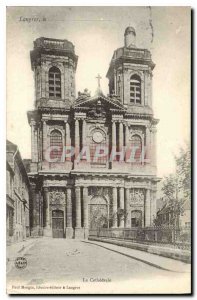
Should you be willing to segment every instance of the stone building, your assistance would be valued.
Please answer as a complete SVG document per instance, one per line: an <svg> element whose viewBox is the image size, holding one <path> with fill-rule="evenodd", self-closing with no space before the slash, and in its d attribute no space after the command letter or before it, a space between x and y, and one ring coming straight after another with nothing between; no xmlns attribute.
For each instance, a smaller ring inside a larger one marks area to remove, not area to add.
<svg viewBox="0 0 197 300"><path fill-rule="evenodd" d="M8 243L10 243L24 240L24 239L30 235L29 216L29 205L30 185L28 177L19 151L17 146L9 141L7 141L6 146L6 231L6 239Z"/></svg>
<svg viewBox="0 0 197 300"><path fill-rule="evenodd" d="M31 169L28 175L31 183L33 200L31 204L31 232L35 235L72 238L87 238L90 231L99 227L128 228L142 226L151 226L153 219L156 215L156 192L158 179L156 175L156 127L158 120L154 118L152 106L152 72L155 66L152 60L150 51L137 48L135 43L136 33L132 27L128 27L125 31L124 38L124 46L115 50L107 74L109 82L109 95L105 96L100 88L100 76L98 76L98 87L93 97L86 89L76 97L75 84L75 76L78 59L72 43L66 40L40 37L34 41L34 48L31 52L31 66L34 73L35 87L35 109L28 112L28 121L31 127L31 148L32 154ZM134 153L134 157L125 150L133 148L138 149Z"/></svg>

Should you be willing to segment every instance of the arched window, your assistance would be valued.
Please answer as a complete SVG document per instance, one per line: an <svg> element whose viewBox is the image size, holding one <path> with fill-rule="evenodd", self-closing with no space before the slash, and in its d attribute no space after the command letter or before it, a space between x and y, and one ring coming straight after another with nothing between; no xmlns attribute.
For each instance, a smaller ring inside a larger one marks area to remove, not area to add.
<svg viewBox="0 0 197 300"><path fill-rule="evenodd" d="M131 138L131 151L134 151L133 149L135 149L134 161L135 162L139 162L137 163L141 162L142 158L141 159L142 149L142 144L141 137L137 135L133 135Z"/></svg>
<svg viewBox="0 0 197 300"><path fill-rule="evenodd" d="M50 158L53 159L57 158L61 158L62 154L63 146L62 139L62 135L60 131L58 130L53 130L50 135L50 147L54 147L54 149L51 149L50 154Z"/></svg>
<svg viewBox="0 0 197 300"><path fill-rule="evenodd" d="M59 69L56 67L54 66L49 69L49 97L57 98L61 98L61 73Z"/></svg>
<svg viewBox="0 0 197 300"><path fill-rule="evenodd" d="M130 81L130 103L139 104L141 104L141 78L137 75L135 74L131 76Z"/></svg>

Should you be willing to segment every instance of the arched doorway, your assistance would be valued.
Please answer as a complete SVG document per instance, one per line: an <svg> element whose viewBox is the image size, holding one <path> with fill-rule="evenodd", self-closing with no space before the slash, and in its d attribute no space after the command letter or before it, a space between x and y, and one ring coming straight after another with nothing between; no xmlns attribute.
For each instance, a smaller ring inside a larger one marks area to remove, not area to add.
<svg viewBox="0 0 197 300"><path fill-rule="evenodd" d="M53 238L63 238L64 236L64 212L61 210L53 210L52 213L52 234Z"/></svg>
<svg viewBox="0 0 197 300"><path fill-rule="evenodd" d="M108 219L109 212L108 203L106 199L104 197L100 196L96 196L92 198L89 205L89 229L107 228L109 227L108 223L109 223Z"/></svg>
<svg viewBox="0 0 197 300"><path fill-rule="evenodd" d="M135 210L131 211L131 227L142 227L142 211L140 210Z"/></svg>

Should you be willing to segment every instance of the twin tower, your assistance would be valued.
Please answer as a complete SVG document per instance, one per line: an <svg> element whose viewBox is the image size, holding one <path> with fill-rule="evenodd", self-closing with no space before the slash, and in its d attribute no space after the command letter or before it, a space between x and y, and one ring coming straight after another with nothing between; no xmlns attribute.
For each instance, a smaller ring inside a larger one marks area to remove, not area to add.
<svg viewBox="0 0 197 300"><path fill-rule="evenodd" d="M55 106L54 100L57 101L57 106L72 106L76 99L75 78L75 74L77 67L78 57L75 53L74 45L70 42L66 40L62 40L42 37L34 40L34 50L30 52L32 69L34 73L35 87L35 93L36 107L46 106ZM107 75L109 82L109 93L110 95L114 94L117 98L124 106L126 108L136 105L143 107L147 106L151 109L152 105L151 101L152 97L151 93L152 79L152 71L155 65L152 61L150 51L143 49L138 49L136 46L136 33L134 28L129 27L125 29L124 40L124 46L114 51L114 52Z"/></svg>
<svg viewBox="0 0 197 300"><path fill-rule="evenodd" d="M158 120L154 118L152 107L152 72L155 66L152 61L150 50L136 48L136 32L131 26L125 29L124 40L124 46L115 50L106 75L109 81L109 94L105 96L99 86L93 97L85 90L76 97L75 75L77 68L78 57L75 53L73 44L66 40L40 37L34 41L34 48L30 53L32 69L34 73L35 89L35 109L28 112L28 120L31 127L31 159L29 176L32 190L32 197L30 206L31 222L31 235L43 235L62 238L86 238L98 229L118 228L147 227L151 226L156 216L156 192L158 179L156 175L156 127ZM75 153L64 159L60 159L62 149L69 147L80 153L85 145L89 150L89 160L78 160ZM120 152L126 147L130 148L136 147L134 163ZM110 161L107 147L118 151L114 161ZM142 151L146 148L145 159L140 159ZM97 160L94 155L95 152L99 153Z"/></svg>

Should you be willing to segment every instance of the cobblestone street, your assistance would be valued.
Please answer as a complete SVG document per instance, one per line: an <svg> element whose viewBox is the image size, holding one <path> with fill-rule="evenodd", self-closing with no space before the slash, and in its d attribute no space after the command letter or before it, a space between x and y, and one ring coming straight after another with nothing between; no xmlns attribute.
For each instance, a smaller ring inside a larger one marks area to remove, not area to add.
<svg viewBox="0 0 197 300"><path fill-rule="evenodd" d="M162 281L171 277L175 280L180 276L180 274L163 270L150 266L145 263L133 259L91 243L84 241L58 239L45 238L36 240L34 244L27 252L24 256L27 260L27 268L19 270L14 266L8 274L7 279L9 286L15 285L20 282L20 286L25 285L29 286L33 285L58 284L65 284L77 282L82 284L85 282L91 282L98 285L98 279L106 280L108 282L112 282L130 280L133 282L139 279L150 280L151 278L151 286L155 280L160 278ZM188 277L189 273L185 273L183 275Z"/></svg>

